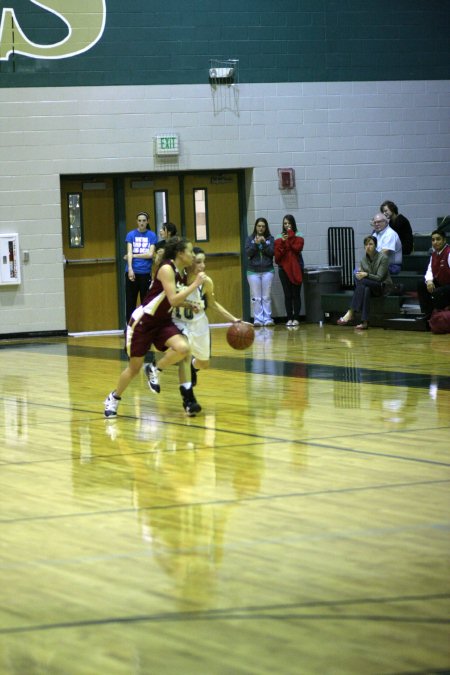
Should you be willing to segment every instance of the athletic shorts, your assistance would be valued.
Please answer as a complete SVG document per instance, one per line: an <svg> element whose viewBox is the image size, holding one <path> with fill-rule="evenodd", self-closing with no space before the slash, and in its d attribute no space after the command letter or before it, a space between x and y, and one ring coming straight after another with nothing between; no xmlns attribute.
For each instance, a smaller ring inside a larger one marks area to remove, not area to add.
<svg viewBox="0 0 450 675"><path fill-rule="evenodd" d="M169 314L167 321L163 322L159 319L155 320L154 317L144 314L140 320L136 322L131 318L127 327L126 338L126 342L127 352L130 357L144 357L153 345L157 350L163 352L167 350L166 341L175 335L182 334L172 321Z"/></svg>
<svg viewBox="0 0 450 675"><path fill-rule="evenodd" d="M209 324L207 317L206 316L199 320L190 322L188 321L184 322L174 319L177 326L188 339L192 356L201 360L205 360L206 361L210 359L211 349L210 331Z"/></svg>

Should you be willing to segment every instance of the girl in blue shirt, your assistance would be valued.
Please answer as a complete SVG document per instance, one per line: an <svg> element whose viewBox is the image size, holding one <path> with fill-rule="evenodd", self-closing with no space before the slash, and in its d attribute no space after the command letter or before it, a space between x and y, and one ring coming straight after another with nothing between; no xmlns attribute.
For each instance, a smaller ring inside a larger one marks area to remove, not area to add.
<svg viewBox="0 0 450 675"><path fill-rule="evenodd" d="M126 306L126 321L128 322L132 313L136 307L138 295L141 304L150 286L152 261L157 240L156 234L149 229L149 215L145 212L139 212L136 219L137 227L126 235L126 244L127 248L126 257L127 262L125 276Z"/></svg>

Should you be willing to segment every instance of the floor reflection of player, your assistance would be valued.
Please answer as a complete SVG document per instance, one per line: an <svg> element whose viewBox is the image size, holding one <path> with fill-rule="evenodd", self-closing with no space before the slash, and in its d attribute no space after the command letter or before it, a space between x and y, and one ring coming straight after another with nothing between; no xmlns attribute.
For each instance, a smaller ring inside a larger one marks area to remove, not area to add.
<svg viewBox="0 0 450 675"><path fill-rule="evenodd" d="M302 358L302 353L305 348L304 341L304 336L297 326L288 331L277 334L277 357L285 360L279 363L283 371L279 374L285 375L286 382L279 394L278 401L273 399L273 428L272 435L278 438L280 430L296 428L298 432L297 438L300 438L304 423L304 414L309 404L309 374L306 362ZM292 447L292 464L298 468L302 468L306 462L305 447L294 443ZM294 361L292 353L296 355Z"/></svg>
<svg viewBox="0 0 450 675"><path fill-rule="evenodd" d="M152 556L174 582L175 596L178 605L185 610L205 608L214 603L217 568L223 557L224 538L228 517L235 505L230 501L224 500L219 503L216 499L216 472L213 447L207 447L206 441L210 434L208 429L199 450L195 450L194 431L189 441L179 441L179 434L173 439L168 438L154 443L151 448L144 446L150 451L143 454L136 453L136 443L118 436L116 441L133 472L134 503L138 511L142 540L152 547Z"/></svg>
<svg viewBox="0 0 450 675"><path fill-rule="evenodd" d="M237 498L242 499L249 498L255 496L260 492L264 466L264 445L258 445L253 448L240 449L235 461L230 457L227 458L228 463L234 468L231 482Z"/></svg>

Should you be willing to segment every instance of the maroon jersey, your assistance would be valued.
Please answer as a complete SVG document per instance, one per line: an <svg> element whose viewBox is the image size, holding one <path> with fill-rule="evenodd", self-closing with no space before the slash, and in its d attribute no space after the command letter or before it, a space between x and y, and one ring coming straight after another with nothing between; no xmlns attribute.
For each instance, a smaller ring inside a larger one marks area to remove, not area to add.
<svg viewBox="0 0 450 675"><path fill-rule="evenodd" d="M172 309L167 298L162 284L156 275L152 282L139 310L142 306L143 313L155 317L162 317L170 313ZM164 265L170 265L175 273L175 280L177 292L183 289L187 283L187 276L184 270L182 275L177 269L173 261L169 260L164 260L161 264L160 268Z"/></svg>
<svg viewBox="0 0 450 675"><path fill-rule="evenodd" d="M134 310L129 321L126 338L127 351L129 356L144 356L153 344L158 350L163 351L167 349L166 342L171 336L182 333L172 321L172 307L168 300L162 284L156 274L142 304ZM177 292L183 289L187 282L187 275L178 271L172 260L166 260L160 265L170 265L175 273L175 280Z"/></svg>

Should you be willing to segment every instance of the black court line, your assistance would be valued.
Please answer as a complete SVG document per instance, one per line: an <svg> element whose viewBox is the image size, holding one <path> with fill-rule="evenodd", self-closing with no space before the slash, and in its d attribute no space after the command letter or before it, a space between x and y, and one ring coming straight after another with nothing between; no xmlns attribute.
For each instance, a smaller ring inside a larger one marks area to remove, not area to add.
<svg viewBox="0 0 450 675"><path fill-rule="evenodd" d="M357 439L362 436L366 440L369 436L392 435L414 433L421 431L430 431L430 426L419 429L403 429L386 431L362 432L351 434L346 433L334 434L330 436L320 437L316 440L289 439L258 434L251 432L237 431L216 427L212 428L199 424L190 423L186 426L186 417L183 421L169 420L158 420L158 424L162 426L177 426L186 429L192 428L254 439L264 442L287 444L309 447L310 446L339 451L384 458L446 467L450 466L450 463L431 459L393 454L334 445L327 442L326 438L335 439L341 436ZM45 403L31 402L30 406L54 409L69 412L75 412L96 415L95 411L78 408ZM121 415L116 418L105 419L102 413L97 414L102 417L97 421L107 424L111 423L115 424L122 420L138 421L140 419L133 415ZM9 462L0 460L0 465L2 466L50 462L55 461L67 461L58 459L52 458L43 460L34 460L30 462ZM60 421L44 421L41 426L58 425ZM431 427L433 431L441 430L447 432L448 426L442 427ZM0 397L0 400L11 400L7 397ZM102 458L106 458L110 455L98 455ZM91 421L96 421L98 417L94 417ZM220 447L225 447L223 443Z"/></svg>
<svg viewBox="0 0 450 675"><path fill-rule="evenodd" d="M450 467L450 463L418 457L409 457L402 455L396 455L391 453L387 453L351 448L344 446L338 446L327 443L322 443L319 441L314 441L306 443L304 445L339 451L352 453L360 455L367 455L376 457L400 460L441 466ZM379 436L381 433L373 434ZM444 427L445 430L448 430L448 427ZM344 436L346 434L340 434Z"/></svg>
<svg viewBox="0 0 450 675"><path fill-rule="evenodd" d="M316 379L328 381L346 382L352 384L378 384L382 385L421 388L428 388L433 385L442 390L450 390L450 376L421 373L414 373L344 366L338 366L309 363L296 363L255 358L213 357L211 359L211 368L218 370L305 379ZM0 349L17 349L35 352L52 353L56 355L119 361L126 361L127 357L123 349L77 345L69 345L62 342L58 343L29 344L5 345L0 344Z"/></svg>
<svg viewBox="0 0 450 675"><path fill-rule="evenodd" d="M185 429L191 428L254 439L264 443L289 443L300 446L320 448L371 456L417 463L448 467L450 463L437 460L418 457L409 457L386 452L377 452L373 450L364 450L331 444L326 439L335 439L340 436L349 437L356 439L360 437L366 439L370 436L380 436L380 431L369 432L365 431L352 434L346 433L335 433L331 436L319 437L316 441L309 439L305 441L297 438L281 438L277 436L269 436L246 431L235 431L231 429L223 429L219 427L210 428L200 424L191 423L187 425L185 420L158 420L158 425L165 426L176 426ZM96 411L33 401L30 406L53 409L68 412L75 412L90 415L96 415ZM140 419L134 415L123 415L107 420L102 413L98 413L99 420L106 424L116 424L123 420L137 421ZM400 434L417 433L421 431L429 431L430 427L412 429L395 429L381 433L390 436ZM20 464L28 464L58 461L66 461L53 458L49 459L36 460L29 462L9 462L0 460L0 466L6 466ZM49 421L42 422L42 427L54 424L60 424L60 420L53 422ZM442 427L432 427L433 432L440 429L447 432L448 426ZM0 397L0 401L15 400L8 397ZM102 458L108 458L110 455L101 455ZM92 421L96 421L98 417L94 417Z"/></svg>
<svg viewBox="0 0 450 675"><path fill-rule="evenodd" d="M404 671L397 671L389 673L385 673L384 675L450 675L450 669L443 669L427 668L426 670Z"/></svg>
<svg viewBox="0 0 450 675"><path fill-rule="evenodd" d="M365 605L375 605L395 603L422 602L429 603L430 601L448 599L450 594L429 594L421 596L395 596L391 598L361 598L343 601L308 601L303 603L236 607L208 610L200 610L196 612L169 612L165 613L110 617L99 619L88 619L75 621L12 627L0 629L0 635L36 632L117 624L180 622L257 619L282 620L300 619L305 621L322 619L327 620L346 620L346 616L341 613L337 614L297 614L300 610L304 612L310 608L339 609L352 606ZM411 617L411 615L400 617L385 615L350 615L349 620L386 621L400 621L404 622L445 624L450 623L450 619L437 617ZM289 612L289 614L272 614L275 612Z"/></svg>
<svg viewBox="0 0 450 675"><path fill-rule="evenodd" d="M362 621L386 623L424 624L433 625L449 625L450 621L447 617L421 617L361 614L348 615L338 614L314 614L297 612L282 614L272 614L266 609L262 613L254 611L249 615L238 609L218 616L213 616L205 614L171 616L163 615L147 615L88 620L19 627L14 627L7 629L0 629L0 635L37 632L52 630L78 628L116 624L157 623L179 622L230 621L287 621L291 622L295 620L305 622L314 621L339 622L352 621L360 623Z"/></svg>
<svg viewBox="0 0 450 675"><path fill-rule="evenodd" d="M12 525L24 522L49 521L68 519L105 516L122 514L170 510L196 506L212 506L274 501L295 498L306 498L332 495L351 494L374 491L398 489L450 483L450 479L440 479L364 486L333 489L316 490L300 492L264 495L257 495L250 497L189 502L172 504L157 505L145 507L131 507L94 511L68 513L47 515L27 516L9 519L0 519L0 525Z"/></svg>

